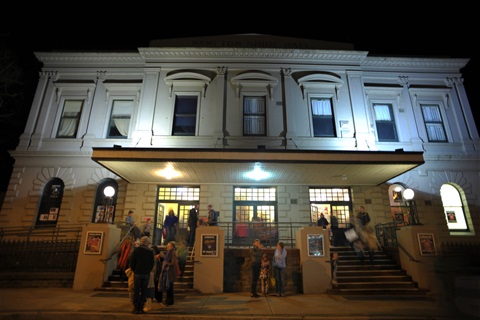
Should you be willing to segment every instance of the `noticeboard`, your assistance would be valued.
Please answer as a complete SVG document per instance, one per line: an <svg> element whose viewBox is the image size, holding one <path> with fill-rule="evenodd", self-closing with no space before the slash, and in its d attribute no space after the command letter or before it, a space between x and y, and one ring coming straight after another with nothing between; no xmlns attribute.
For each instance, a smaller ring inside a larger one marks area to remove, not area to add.
<svg viewBox="0 0 480 320"><path fill-rule="evenodd" d="M201 237L201 256L206 257L217 257L218 255L218 234L203 234Z"/></svg>

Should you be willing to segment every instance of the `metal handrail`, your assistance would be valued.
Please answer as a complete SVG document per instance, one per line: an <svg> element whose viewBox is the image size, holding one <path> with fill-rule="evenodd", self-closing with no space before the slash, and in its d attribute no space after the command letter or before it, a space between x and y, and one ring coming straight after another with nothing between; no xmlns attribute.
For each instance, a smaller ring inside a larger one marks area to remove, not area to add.
<svg viewBox="0 0 480 320"><path fill-rule="evenodd" d="M42 237L51 237L51 240L57 240L60 238L69 238L80 239L83 231L84 224L73 224L69 225L28 226L0 227L0 241L4 241L6 239L22 239L30 240L31 238Z"/></svg>

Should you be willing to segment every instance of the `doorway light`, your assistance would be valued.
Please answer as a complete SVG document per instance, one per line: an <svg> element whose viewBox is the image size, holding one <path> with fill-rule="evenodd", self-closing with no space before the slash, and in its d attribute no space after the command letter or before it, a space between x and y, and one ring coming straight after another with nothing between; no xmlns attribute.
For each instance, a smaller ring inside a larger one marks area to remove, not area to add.
<svg viewBox="0 0 480 320"><path fill-rule="evenodd" d="M270 177L271 174L262 170L260 166L260 163L255 163L254 168L253 170L246 173L245 174L246 177L257 181L265 179L269 177Z"/></svg>
<svg viewBox="0 0 480 320"><path fill-rule="evenodd" d="M176 178L181 176L180 172L176 171L172 166L171 164L168 164L164 169L158 170L154 173L157 175L165 178L168 180L172 180L170 179Z"/></svg>

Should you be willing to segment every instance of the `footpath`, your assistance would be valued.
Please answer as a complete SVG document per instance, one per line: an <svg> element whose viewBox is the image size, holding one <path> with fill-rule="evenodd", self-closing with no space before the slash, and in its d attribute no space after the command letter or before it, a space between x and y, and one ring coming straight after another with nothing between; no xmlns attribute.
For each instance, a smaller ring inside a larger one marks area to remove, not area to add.
<svg viewBox="0 0 480 320"><path fill-rule="evenodd" d="M263 295L259 298L251 298L248 293L197 294L177 297L173 306L163 307L158 303L153 303L151 311L146 314L137 315L131 314L132 307L127 293L121 292L89 291L75 291L70 288L0 288L0 319L40 320L49 319L66 319L70 320L85 319L91 320L102 319L114 320L119 319L149 318L187 320L192 319L220 319L233 320L260 319L264 320L283 319L315 320L320 319L384 319L388 320L399 319L463 319L480 319L471 315L461 313L452 305L438 302L434 299L402 296L343 296L324 294L291 294L284 297L277 297L273 295Z"/></svg>

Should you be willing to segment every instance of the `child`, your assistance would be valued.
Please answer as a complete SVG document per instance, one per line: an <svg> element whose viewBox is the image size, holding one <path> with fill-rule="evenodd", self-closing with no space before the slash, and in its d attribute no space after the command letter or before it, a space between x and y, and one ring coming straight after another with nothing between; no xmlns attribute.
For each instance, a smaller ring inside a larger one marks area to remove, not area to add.
<svg viewBox="0 0 480 320"><path fill-rule="evenodd" d="M263 293L268 295L269 281L270 262L266 253L263 253L261 262L260 277L262 292Z"/></svg>

